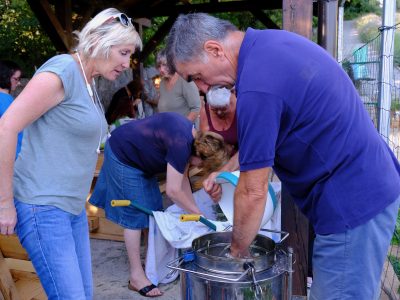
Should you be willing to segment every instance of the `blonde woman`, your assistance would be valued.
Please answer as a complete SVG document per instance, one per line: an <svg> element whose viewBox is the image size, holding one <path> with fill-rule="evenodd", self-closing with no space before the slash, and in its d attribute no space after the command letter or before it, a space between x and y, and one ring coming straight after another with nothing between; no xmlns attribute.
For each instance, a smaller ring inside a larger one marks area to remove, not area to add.
<svg viewBox="0 0 400 300"><path fill-rule="evenodd" d="M142 44L130 18L111 7L99 13L80 32L76 32L78 42L75 53L55 56L46 62L37 72L25 88L12 104L0 120L0 234L10 235L14 233L14 226L22 244L27 251L49 299L91 299L93 295L90 249L87 222L84 206L86 197L89 191L100 145L107 128L102 107L94 85L94 78L99 75L109 80L115 80L122 71L129 67L130 57ZM20 154L14 166L14 158L18 131L26 132Z"/></svg>

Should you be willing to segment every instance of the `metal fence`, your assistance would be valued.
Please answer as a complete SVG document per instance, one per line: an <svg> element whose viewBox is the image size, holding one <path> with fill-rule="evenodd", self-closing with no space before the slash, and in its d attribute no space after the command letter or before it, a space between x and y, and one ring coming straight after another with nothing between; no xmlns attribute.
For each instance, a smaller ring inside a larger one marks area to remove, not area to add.
<svg viewBox="0 0 400 300"><path fill-rule="evenodd" d="M381 49L382 43L382 31L378 36L353 52L351 56L344 59L341 63L357 89L367 111L368 111L372 121L378 129L379 119L383 110L387 111L380 103L380 90L383 84L390 87L391 95L390 117L388 120L389 136L381 135L388 143L398 160L400 160L400 66L395 64L393 73L390 82L382 82L380 72L382 65L383 57ZM398 221L388 256L384 266L382 277L382 287L380 299L399 299L400 257L400 250L399 246L400 236L400 217L398 217ZM399 62L400 58L394 55L393 60ZM397 31L400 25L395 25ZM394 49L395 43L391 47Z"/></svg>

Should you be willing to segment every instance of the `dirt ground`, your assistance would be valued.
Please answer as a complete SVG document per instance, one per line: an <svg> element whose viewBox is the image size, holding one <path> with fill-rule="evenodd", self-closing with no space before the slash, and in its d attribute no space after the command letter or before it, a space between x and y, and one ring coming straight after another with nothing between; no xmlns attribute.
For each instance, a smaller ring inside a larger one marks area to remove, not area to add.
<svg viewBox="0 0 400 300"><path fill-rule="evenodd" d="M91 239L93 273L94 287L94 300L109 300L132 299L148 299L128 289L129 269L129 264L124 242L119 242L107 240L101 240ZM160 289L164 292L164 295L156 298L162 300L176 300L180 299L180 293L179 278L172 283L165 285L160 285ZM144 251L142 251L142 257L144 258Z"/></svg>

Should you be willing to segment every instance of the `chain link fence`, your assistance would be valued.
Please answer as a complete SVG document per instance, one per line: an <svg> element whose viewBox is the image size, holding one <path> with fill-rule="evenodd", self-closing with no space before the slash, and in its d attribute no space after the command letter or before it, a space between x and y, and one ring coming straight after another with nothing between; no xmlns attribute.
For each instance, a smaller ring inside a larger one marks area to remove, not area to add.
<svg viewBox="0 0 400 300"><path fill-rule="evenodd" d="M387 109L383 108L380 103L380 89L382 84L390 87L391 95L390 117L388 121L389 136L382 136L388 143L398 160L400 160L400 55L396 56L399 51L392 51L394 64L393 73L390 77L390 82L382 82L380 72L382 65L383 58L382 53L382 31L389 28L381 28L380 34L353 52L351 56L346 58L341 62L343 67L353 82L374 124L378 128L382 111ZM398 217L396 227L382 275L382 287L380 299L388 299L392 300L400 298L399 290L400 266L400 217ZM400 26L398 23L395 27L398 36ZM396 42L391 45L392 49L399 46Z"/></svg>

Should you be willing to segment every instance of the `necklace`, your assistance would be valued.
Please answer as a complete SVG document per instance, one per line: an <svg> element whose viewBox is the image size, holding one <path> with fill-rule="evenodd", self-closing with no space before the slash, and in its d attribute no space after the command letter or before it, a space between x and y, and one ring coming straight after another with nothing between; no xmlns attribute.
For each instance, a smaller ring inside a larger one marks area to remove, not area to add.
<svg viewBox="0 0 400 300"><path fill-rule="evenodd" d="M91 99L98 117L100 126L100 135L98 144L96 152L99 154L100 153L100 149L103 133L102 119L101 115L102 113L104 117L104 111L99 97L95 88L95 83L94 79L92 79L92 83L94 88L94 94L92 88L87 79L83 65L83 64L78 51L76 51L76 53L83 75L88 93ZM99 111L97 107L98 104L100 111ZM96 104L96 99L97 101L97 105Z"/></svg>
<svg viewBox="0 0 400 300"><path fill-rule="evenodd" d="M81 68L86 85L87 90L89 94L93 101L95 100L94 97L93 91L90 84L89 83L86 76L82 61L81 59L78 51L76 51L76 54ZM93 81L94 83L94 78Z"/></svg>

